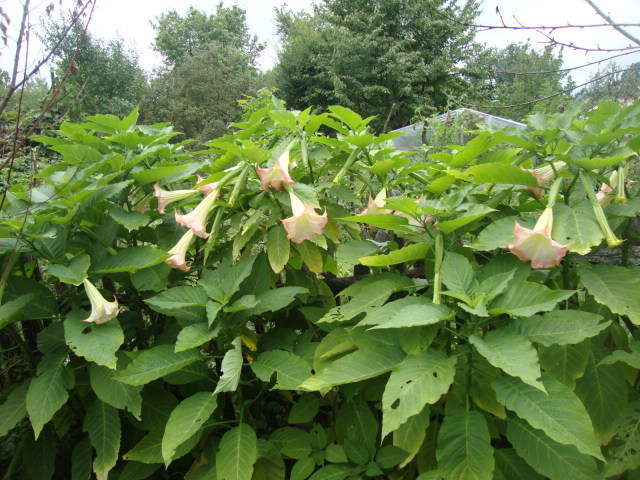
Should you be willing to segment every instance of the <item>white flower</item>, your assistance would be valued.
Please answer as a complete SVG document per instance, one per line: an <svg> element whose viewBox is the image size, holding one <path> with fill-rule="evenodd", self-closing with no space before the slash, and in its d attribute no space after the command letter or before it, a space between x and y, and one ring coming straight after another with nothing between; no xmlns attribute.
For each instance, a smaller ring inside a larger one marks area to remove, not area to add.
<svg viewBox="0 0 640 480"><path fill-rule="evenodd" d="M114 302L107 302L97 289L92 283L85 279L83 283L91 304L92 310L90 316L86 319L82 321L87 322L92 322L98 324L104 323L112 319L117 316L119 309L117 299L114 299Z"/></svg>

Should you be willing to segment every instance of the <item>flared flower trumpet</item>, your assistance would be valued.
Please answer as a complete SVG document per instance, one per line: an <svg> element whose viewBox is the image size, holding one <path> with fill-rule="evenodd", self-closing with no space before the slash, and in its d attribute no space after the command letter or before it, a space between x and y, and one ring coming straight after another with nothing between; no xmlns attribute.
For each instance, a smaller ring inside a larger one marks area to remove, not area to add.
<svg viewBox="0 0 640 480"><path fill-rule="evenodd" d="M117 316L119 310L120 309L116 298L113 302L108 302L100 293L94 285L86 279L83 282L85 289L90 301L92 309L89 317L82 321L100 324L104 323Z"/></svg>
<svg viewBox="0 0 640 480"><path fill-rule="evenodd" d="M555 178L557 173L566 170L567 166L565 162L561 161L557 161L535 169L523 169L523 170L531 173L535 178L538 184L538 187L531 186L527 186L526 189L531 190L538 199L542 192L542 188L547 186L547 184Z"/></svg>
<svg viewBox="0 0 640 480"><path fill-rule="evenodd" d="M192 230L194 234L201 238L208 238L210 234L206 232L206 227L207 217L213 208L215 202L218 198L219 194L219 190L215 190L204 198L190 213L182 215L175 212L175 218L176 222Z"/></svg>
<svg viewBox="0 0 640 480"><path fill-rule="evenodd" d="M305 240L312 240L316 234L322 234L322 229L326 226L328 219L326 209L323 215L317 214L312 206L303 202L296 196L292 193L290 193L291 204L293 213L292 217L281 220L288 234L287 236L293 243L301 243Z"/></svg>
<svg viewBox="0 0 640 480"><path fill-rule="evenodd" d="M289 152L287 151L277 159L273 166L269 168L257 168L256 170L261 182L261 189L269 192L269 187L273 187L275 190L280 191L282 182L290 185L295 183L290 176L288 171L289 165Z"/></svg>
<svg viewBox="0 0 640 480"><path fill-rule="evenodd" d="M393 210L384 208L386 201L386 190L382 189L376 196L374 200L370 195L366 209L358 215L379 214L392 214Z"/></svg>
<svg viewBox="0 0 640 480"><path fill-rule="evenodd" d="M168 191L161 188L157 182L154 186L154 195L158 200L158 209L159 213L164 214L165 212L165 207L171 203L181 200L190 196L196 193L198 193L198 189L186 190L182 190Z"/></svg>
<svg viewBox="0 0 640 480"><path fill-rule="evenodd" d="M553 209L548 207L539 218L533 230L523 227L516 221L514 231L515 243L508 245L510 251L524 262L531 261L531 268L548 268L559 265L562 258L566 255L567 251L571 244L562 245L552 239L551 234L553 223Z"/></svg>
<svg viewBox="0 0 640 480"><path fill-rule="evenodd" d="M173 268L182 270L183 271L189 271L190 267L186 264L186 254L195 236L193 230L189 229L181 238L173 248L167 252L173 255L164 261Z"/></svg>

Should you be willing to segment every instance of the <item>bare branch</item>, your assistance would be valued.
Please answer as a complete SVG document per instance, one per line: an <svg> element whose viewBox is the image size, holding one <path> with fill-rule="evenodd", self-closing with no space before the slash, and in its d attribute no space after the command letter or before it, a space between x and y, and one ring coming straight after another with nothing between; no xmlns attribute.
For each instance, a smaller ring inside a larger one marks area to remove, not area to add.
<svg viewBox="0 0 640 480"><path fill-rule="evenodd" d="M547 42L539 42L545 44L549 44L553 46L559 46L568 48L579 51L590 52L623 52L637 49L638 47L631 46L620 48L609 49L596 46L596 48L584 47L576 45L572 43L565 43L557 40L543 31L539 31L540 34L546 37L549 41Z"/></svg>
<svg viewBox="0 0 640 480"><path fill-rule="evenodd" d="M591 0L585 0L596 12L600 16L606 21L614 28L623 35L635 43L640 45L640 39L639 39L625 30L624 28L615 22L607 15Z"/></svg>

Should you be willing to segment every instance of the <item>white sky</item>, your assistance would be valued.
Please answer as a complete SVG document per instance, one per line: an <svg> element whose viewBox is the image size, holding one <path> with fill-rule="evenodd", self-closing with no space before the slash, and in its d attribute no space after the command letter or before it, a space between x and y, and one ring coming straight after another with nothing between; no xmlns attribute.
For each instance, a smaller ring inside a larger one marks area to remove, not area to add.
<svg viewBox="0 0 640 480"><path fill-rule="evenodd" d="M183 12L191 5L198 9L213 13L218 0L99 0L89 30L96 36L105 39L120 36L131 46L139 50L141 66L149 71L161 63L161 58L150 48L155 34L149 23L163 12L172 9ZM507 25L514 25L518 21L526 26L605 23L584 0L485 0L482 14L476 22L481 24L500 25L501 21L495 10L497 5ZM249 29L268 45L260 60L261 67L265 70L270 68L276 61L277 38L275 34L274 7L287 3L292 10L311 10L312 0L225 0L225 5L238 5L246 10ZM630 45L630 41L611 28L557 30L555 34L560 41L586 47L620 48ZM478 33L476 40L492 46L503 47L512 42L525 42L529 38L533 46L543 49L546 38L535 30L523 31L494 30ZM640 23L640 0L595 0L600 7L616 21L631 23ZM12 23L9 30L9 45L16 40L22 0L0 0L0 6L11 15ZM566 48L564 52L565 67L573 67L605 58L608 54L576 52ZM53 0L32 0L33 10L30 23L38 25L38 16L46 5ZM586 81L587 77L597 69L597 65L572 72L572 77L578 84ZM0 49L0 67L8 70L13 54L8 47ZM640 52L615 59L621 66L640 61ZM31 47L31 58L37 58L38 52L34 41ZM640 38L640 27L628 29Z"/></svg>

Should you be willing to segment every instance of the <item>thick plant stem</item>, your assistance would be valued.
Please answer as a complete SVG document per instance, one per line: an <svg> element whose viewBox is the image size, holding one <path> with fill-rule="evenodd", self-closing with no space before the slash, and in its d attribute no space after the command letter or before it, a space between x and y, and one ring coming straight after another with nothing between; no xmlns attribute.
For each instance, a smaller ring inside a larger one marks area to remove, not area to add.
<svg viewBox="0 0 640 480"><path fill-rule="evenodd" d="M433 304L441 304L441 291L442 287L441 278L441 268L444 254L442 233L440 233L436 236L435 243L435 256L434 273L434 277Z"/></svg>

